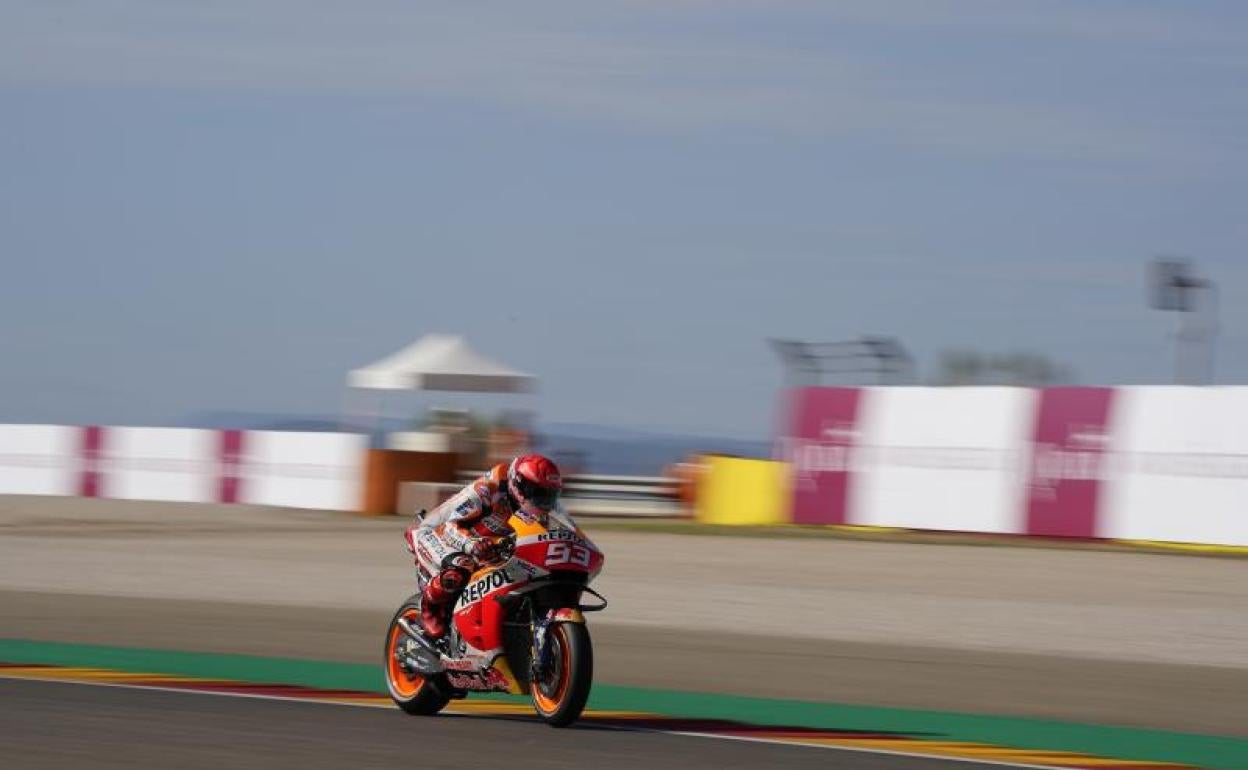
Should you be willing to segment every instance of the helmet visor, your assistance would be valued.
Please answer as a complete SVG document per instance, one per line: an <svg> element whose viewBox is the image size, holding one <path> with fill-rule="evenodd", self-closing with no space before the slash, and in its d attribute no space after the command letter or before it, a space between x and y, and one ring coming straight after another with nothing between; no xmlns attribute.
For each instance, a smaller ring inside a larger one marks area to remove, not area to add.
<svg viewBox="0 0 1248 770"><path fill-rule="evenodd" d="M544 487L523 478L516 479L516 485L523 501L542 510L550 510L554 508L559 498L559 488Z"/></svg>

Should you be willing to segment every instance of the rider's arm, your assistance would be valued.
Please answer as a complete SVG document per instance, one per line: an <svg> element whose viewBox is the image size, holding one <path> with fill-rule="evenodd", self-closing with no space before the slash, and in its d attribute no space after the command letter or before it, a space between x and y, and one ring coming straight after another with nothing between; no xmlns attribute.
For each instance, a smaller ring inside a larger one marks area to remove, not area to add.
<svg viewBox="0 0 1248 770"><path fill-rule="evenodd" d="M468 549L473 538L469 528L487 512L488 486L482 491L483 483L479 480L468 485L436 508L419 525L420 530L438 530L440 539L445 543L455 549Z"/></svg>
<svg viewBox="0 0 1248 770"><path fill-rule="evenodd" d="M443 521L451 522L466 530L479 520L486 513L489 491L480 481L468 485L438 508L440 513L445 510Z"/></svg>
<svg viewBox="0 0 1248 770"><path fill-rule="evenodd" d="M420 525L423 528L435 528L448 521L453 521L463 526L471 523L480 517L484 509L482 498L476 491L477 481L463 488L424 517Z"/></svg>

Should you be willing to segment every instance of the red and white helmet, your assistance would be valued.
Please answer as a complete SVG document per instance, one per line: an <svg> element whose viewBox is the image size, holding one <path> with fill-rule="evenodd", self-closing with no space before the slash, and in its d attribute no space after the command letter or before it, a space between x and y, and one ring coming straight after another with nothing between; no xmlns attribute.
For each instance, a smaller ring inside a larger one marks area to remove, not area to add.
<svg viewBox="0 0 1248 770"><path fill-rule="evenodd" d="M537 519L543 519L557 504L563 485L559 470L554 462L542 455L537 454L521 455L513 460L508 468L507 479L509 493L518 506L518 513Z"/></svg>

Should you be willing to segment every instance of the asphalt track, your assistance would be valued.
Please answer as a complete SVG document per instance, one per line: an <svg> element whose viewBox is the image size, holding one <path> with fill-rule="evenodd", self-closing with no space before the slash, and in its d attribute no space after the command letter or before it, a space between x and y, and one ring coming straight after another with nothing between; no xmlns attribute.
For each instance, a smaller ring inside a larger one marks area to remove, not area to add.
<svg viewBox="0 0 1248 770"><path fill-rule="evenodd" d="M1022 715L1231 735L1248 735L1248 673L1238 668L1080 659L1060 656L978 652L883 643L780 639L755 635L604 624L590 621L596 654L596 681L637 686L904 707ZM0 636L136 647L376 663L377 648L391 610L293 607L277 605L0 590Z"/></svg>
<svg viewBox="0 0 1248 770"><path fill-rule="evenodd" d="M944 760L588 727L554 730L531 719L441 716L415 719L393 709L268 700L85 685L0 679L0 767L22 769L176 767L180 770L265 767L303 770L384 767L519 767L665 770L669 768L853 768L857 770L946 770L967 764Z"/></svg>
<svg viewBox="0 0 1248 770"><path fill-rule="evenodd" d="M1242 560L1024 549L605 533L598 539L609 555L602 585L613 607L591 621L597 660L596 682L654 688L1032 717L1226 735L1248 735L1248 573ZM401 523L317 512L97 501L0 498L0 637L375 664L381 630L410 585L410 566L395 536ZM0 767L367 767L401 760L438 768L490 762L527 766L676 767L953 767L948 761L588 728L559 732L531 722L446 716L426 722L385 710L33 682L0 681ZM758 570L759 563L800 568Z"/></svg>

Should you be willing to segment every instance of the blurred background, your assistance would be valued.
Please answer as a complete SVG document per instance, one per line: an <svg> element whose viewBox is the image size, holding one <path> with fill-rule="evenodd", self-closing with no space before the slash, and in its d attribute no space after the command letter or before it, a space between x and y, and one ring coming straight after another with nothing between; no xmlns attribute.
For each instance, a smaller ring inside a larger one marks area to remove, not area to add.
<svg viewBox="0 0 1248 770"><path fill-rule="evenodd" d="M0 544L1 637L44 641L63 634L50 596L97 622L86 643L202 649L206 640L106 621L114 613L187 621L155 599L221 603L219 652L279 654L289 640L280 629L249 626L256 602L305 607L334 596L336 641L317 641L292 656L372 661L375 614L396 605L408 576L391 515L437 504L477 471L526 450L550 453L569 475L568 507L604 538L607 586L623 598L601 639L607 683L740 693L714 673L749 657L760 641L710 612L726 579L757 630L814 607L807 624L780 634L811 679L775 675L772 697L965 710L1244 735L1244 574L1239 561L1178 556L1175 544L1236 557L1248 543L1248 216L1248 7L1238 2L909 0L836 2L344 3L336 0L7 2L0 4ZM218 585L166 594L191 568L149 559L153 541L175 551L292 539L303 526L339 533L287 564L271 552L194 563ZM755 584L741 561L766 569L793 559L822 565L799 592ZM136 560L125 569L80 551L82 534L106 538ZM681 616L652 605L678 578L699 610ZM737 635L715 652L677 642L694 628ZM1074 550L981 548L983 535ZM661 656L690 675L638 673ZM1002 655L987 674L959 655ZM719 538L721 526L780 540Z"/></svg>

